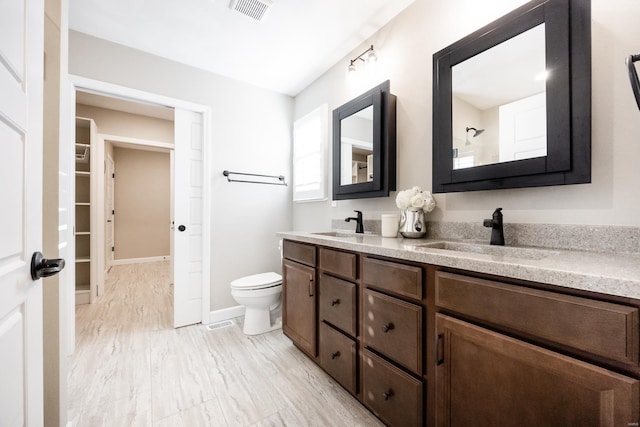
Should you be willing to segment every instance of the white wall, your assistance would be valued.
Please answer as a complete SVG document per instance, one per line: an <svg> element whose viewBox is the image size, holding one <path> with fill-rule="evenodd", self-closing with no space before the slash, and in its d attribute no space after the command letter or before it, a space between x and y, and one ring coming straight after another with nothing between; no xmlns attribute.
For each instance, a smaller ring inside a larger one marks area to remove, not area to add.
<svg viewBox="0 0 640 427"><path fill-rule="evenodd" d="M637 20L640 15L640 3L636 0L592 0L592 102L593 110L592 133L592 184L459 193L435 196L439 207L427 217L433 221L481 221L489 216L495 207L504 207L505 222L526 223L548 223L640 225L640 199L636 184L640 179L640 170L637 165L640 154L640 113L635 105L623 61L627 55L639 52L640 29ZM446 1L416 0L411 6L297 96L295 100L294 117L300 118L323 102L333 109L384 80L391 79L391 92L397 96L398 190L416 185L430 190L432 182L432 57L434 53L522 4L526 0L452 0ZM330 228L330 218L345 218L354 209L364 210L366 219L378 218L381 212L397 212L393 192L390 197L350 201L337 201L337 208L331 208L330 201L295 204L293 225L295 230L325 230ZM366 74L361 72L353 80L346 75L347 62L371 44L379 53L377 71Z"/></svg>
<svg viewBox="0 0 640 427"><path fill-rule="evenodd" d="M241 276L267 271L280 271L280 261L275 232L291 229L291 187L251 184L228 183L222 173L225 168L232 171L284 175L289 182L291 175L291 148L292 98L122 46L72 31L70 35L69 73L210 106L213 113L211 148L212 158L210 182L212 190L212 211L211 308L215 310L236 305L228 290L230 281Z"/></svg>
<svg viewBox="0 0 640 427"><path fill-rule="evenodd" d="M168 152L162 152L115 147L114 152L115 171L116 169L114 198L115 216L114 243L115 249L114 256L115 260L168 256L170 252L170 208L171 204L170 191L170 160Z"/></svg>
<svg viewBox="0 0 640 427"><path fill-rule="evenodd" d="M76 104L76 116L91 118L96 122L98 133L117 136L150 140L159 142L174 143L174 125L173 120L167 120L103 108L80 104Z"/></svg>

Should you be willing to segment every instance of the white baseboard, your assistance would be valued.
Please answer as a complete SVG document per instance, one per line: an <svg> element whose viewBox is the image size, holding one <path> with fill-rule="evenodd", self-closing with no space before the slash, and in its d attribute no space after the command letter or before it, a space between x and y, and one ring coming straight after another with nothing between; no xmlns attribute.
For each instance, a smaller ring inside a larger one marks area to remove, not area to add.
<svg viewBox="0 0 640 427"><path fill-rule="evenodd" d="M158 256L154 257L136 258L125 259L121 259L113 260L112 265L123 265L132 264L145 263L156 262L168 260L172 258L169 256Z"/></svg>
<svg viewBox="0 0 640 427"><path fill-rule="evenodd" d="M210 324L222 321L227 320L244 315L245 307L241 305L231 307L227 308L213 311L210 312L209 317L209 322L205 323L204 321L202 322L206 324Z"/></svg>

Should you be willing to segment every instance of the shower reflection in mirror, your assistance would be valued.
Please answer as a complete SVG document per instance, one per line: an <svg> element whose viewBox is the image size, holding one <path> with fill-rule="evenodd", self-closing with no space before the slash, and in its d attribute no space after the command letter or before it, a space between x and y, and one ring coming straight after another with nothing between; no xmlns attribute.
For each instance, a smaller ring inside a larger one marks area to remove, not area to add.
<svg viewBox="0 0 640 427"><path fill-rule="evenodd" d="M453 160L453 169L459 169L543 156L547 156L546 129L546 79L547 75L545 55L545 24L543 23L452 67L452 145L456 154Z"/></svg>

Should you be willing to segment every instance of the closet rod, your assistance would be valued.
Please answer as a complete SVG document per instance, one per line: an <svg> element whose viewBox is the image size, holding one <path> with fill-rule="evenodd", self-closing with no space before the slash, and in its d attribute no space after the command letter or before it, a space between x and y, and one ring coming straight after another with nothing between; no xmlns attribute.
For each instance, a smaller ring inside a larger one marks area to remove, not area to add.
<svg viewBox="0 0 640 427"><path fill-rule="evenodd" d="M227 178L228 182L254 183L259 184L277 185L281 185L286 186L285 177L282 175L277 176L275 175L269 175L246 173L236 172L232 172L224 169L223 174ZM280 182L270 182L250 180L243 180L231 179L229 175L237 175L248 176L277 179Z"/></svg>

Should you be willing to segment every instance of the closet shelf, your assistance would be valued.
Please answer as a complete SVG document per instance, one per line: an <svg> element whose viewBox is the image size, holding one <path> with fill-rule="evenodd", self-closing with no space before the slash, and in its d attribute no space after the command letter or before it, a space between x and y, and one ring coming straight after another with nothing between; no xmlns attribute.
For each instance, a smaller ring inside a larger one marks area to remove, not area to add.
<svg viewBox="0 0 640 427"><path fill-rule="evenodd" d="M91 233L87 231L88 232L76 232L75 235L78 236L87 236L91 234Z"/></svg>
<svg viewBox="0 0 640 427"><path fill-rule="evenodd" d="M78 206L89 206L92 205L88 202L76 202L75 205Z"/></svg>
<svg viewBox="0 0 640 427"><path fill-rule="evenodd" d="M76 263L88 263L90 262L90 258L88 257L84 258L82 257L78 257L80 258L76 258Z"/></svg>
<svg viewBox="0 0 640 427"><path fill-rule="evenodd" d="M92 174L90 172L86 171L77 171L75 172L76 176L84 176L88 177Z"/></svg>

